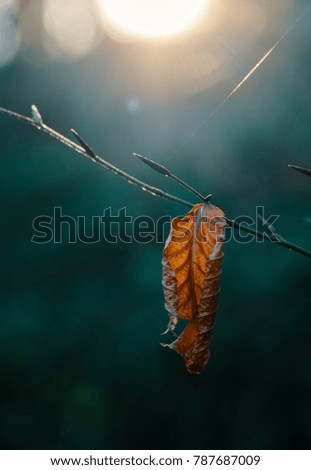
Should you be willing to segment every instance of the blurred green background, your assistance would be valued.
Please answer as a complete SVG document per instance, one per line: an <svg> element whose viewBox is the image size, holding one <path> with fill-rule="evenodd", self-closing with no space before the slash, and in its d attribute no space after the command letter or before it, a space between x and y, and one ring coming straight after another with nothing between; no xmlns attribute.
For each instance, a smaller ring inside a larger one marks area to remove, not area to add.
<svg viewBox="0 0 311 470"><path fill-rule="evenodd" d="M167 321L161 285L161 244L116 243L69 244L65 234L63 244L31 244L33 218L43 214L52 216L54 205L73 217L99 215L110 205L114 214L125 205L130 216L184 215L183 207L150 196L24 124L0 115L1 149L1 291L0 342L1 378L0 441L3 449L237 449L306 448L310 447L310 260L273 244L228 242L225 247L220 299L209 364L201 376L189 376L179 355L159 346ZM183 188L160 176L130 156L135 150L165 165L203 194L214 193L213 202L232 218L245 213L254 217L256 205L263 205L267 214L281 214L276 228L286 238L310 249L310 179L286 168L289 163L310 167L311 141L311 13L310 9L263 65L207 123L205 119L303 11L309 1L209 0L212 5L198 26L184 36L160 42L116 37L106 29L91 1L26 1L0 0L0 106L29 115L32 102L37 105L47 124L68 135L71 127L77 129L99 154L128 172L175 195L196 202Z"/></svg>

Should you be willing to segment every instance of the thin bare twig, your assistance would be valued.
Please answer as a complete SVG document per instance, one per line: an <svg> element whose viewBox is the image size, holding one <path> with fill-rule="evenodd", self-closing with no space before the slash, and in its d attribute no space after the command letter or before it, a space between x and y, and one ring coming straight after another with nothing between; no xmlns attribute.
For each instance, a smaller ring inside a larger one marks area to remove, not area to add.
<svg viewBox="0 0 311 470"><path fill-rule="evenodd" d="M154 196L174 201L184 206L192 208L193 204L147 184L139 180L113 165L101 157L98 156L76 131L72 129L73 134L78 141L80 145L78 145L70 139L59 133L45 124L37 108L33 104L32 109L32 118L20 114L0 107L0 113L25 122L38 130L46 133L51 137L59 141L63 144L93 161L98 164L127 180L128 183L133 184L139 187L143 190ZM228 218L225 218L227 224L235 229L238 229L262 239L272 242L310 258L311 258L311 252L288 241L278 235L271 227L269 228L270 236L264 232L260 232ZM134 154L146 163L161 173L174 179L188 188L191 192L195 192L207 204L211 195L205 198L187 184L183 182L164 167L142 156Z"/></svg>
<svg viewBox="0 0 311 470"><path fill-rule="evenodd" d="M0 107L0 113L5 114L18 120L24 121L34 127L38 130L46 133L51 137L59 141L70 148L88 158L94 162L100 164L100 165L125 179L130 183L138 186L143 190L155 196L171 200L175 202L182 203L191 208L193 205L176 197L149 185L131 176L125 172L119 169L102 158L94 154L89 147L87 148L78 145L73 141L44 124L41 117L41 124L38 124L38 121L28 117ZM77 134L74 130L74 135L77 136ZM80 144L82 141L80 137Z"/></svg>
<svg viewBox="0 0 311 470"><path fill-rule="evenodd" d="M188 184L172 173L172 172L162 165L148 158L136 153L133 153L133 157L134 156L138 158L153 169L165 176L170 178L176 181L181 185L185 187L205 203L209 201L213 195L209 194L209 195L205 197Z"/></svg>
<svg viewBox="0 0 311 470"><path fill-rule="evenodd" d="M308 176L311 177L311 169L304 168L299 166L289 164L288 167L291 168Z"/></svg>

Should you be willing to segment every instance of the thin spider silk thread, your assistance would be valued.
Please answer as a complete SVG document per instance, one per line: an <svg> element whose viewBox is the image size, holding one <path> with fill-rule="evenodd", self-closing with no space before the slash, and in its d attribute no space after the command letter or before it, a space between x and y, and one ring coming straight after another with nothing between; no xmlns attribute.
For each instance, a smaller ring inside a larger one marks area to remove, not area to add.
<svg viewBox="0 0 311 470"><path fill-rule="evenodd" d="M297 18L292 23L275 43L264 55L256 64L244 77L238 84L201 122L175 150L172 155L176 155L178 151L184 148L187 144L209 121L235 94L266 60L271 54L297 25L305 15L311 7L310 3Z"/></svg>

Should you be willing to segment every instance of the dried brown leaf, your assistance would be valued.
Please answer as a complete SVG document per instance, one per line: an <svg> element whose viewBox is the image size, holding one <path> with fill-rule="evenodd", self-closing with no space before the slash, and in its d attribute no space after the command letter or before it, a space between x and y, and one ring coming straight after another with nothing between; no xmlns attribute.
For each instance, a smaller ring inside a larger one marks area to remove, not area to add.
<svg viewBox="0 0 311 470"><path fill-rule="evenodd" d="M223 212L212 204L198 204L183 218L175 218L172 222L171 232L164 247L162 263L163 267L163 284L165 300L165 305L170 321L166 332L174 330L179 319L188 320L188 324L179 337L172 344L162 344L178 352L184 359L187 369L191 373L200 373L207 363L210 355L209 350L211 334L215 319L221 272L222 250L224 239L224 228L226 224Z"/></svg>

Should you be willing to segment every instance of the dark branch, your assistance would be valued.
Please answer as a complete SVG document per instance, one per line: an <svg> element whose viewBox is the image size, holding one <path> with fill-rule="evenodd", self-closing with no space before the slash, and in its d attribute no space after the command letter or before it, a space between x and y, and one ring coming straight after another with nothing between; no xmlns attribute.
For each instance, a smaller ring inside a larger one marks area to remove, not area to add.
<svg viewBox="0 0 311 470"><path fill-rule="evenodd" d="M27 123L34 127L38 130L46 133L53 138L59 141L70 148L88 158L94 162L99 164L110 171L120 176L125 179L130 183L139 187L143 190L154 196L174 201L184 206L192 208L193 204L147 184L141 181L121 170L102 158L98 156L76 131L72 130L74 135L80 144L80 146L66 137L44 124L41 116L37 108L33 104L32 109L32 118L28 117L0 107L0 113L4 114ZM225 219L228 225L232 227L254 235L262 239L273 242L286 248L311 258L311 252L290 242L270 231L270 236L265 233L257 231L226 217ZM145 162L161 173L174 179L185 186L206 202L208 202L208 197L204 198L192 188L177 177L164 167L143 157L139 156Z"/></svg>
<svg viewBox="0 0 311 470"><path fill-rule="evenodd" d="M94 154L94 153L87 144L86 144L79 135L79 141L82 146L77 145L77 144L43 123L39 125L32 119L14 112L1 108L0 107L0 112L16 119L21 120L31 125L40 131L47 133L50 136L77 152L83 155L107 169L127 180L128 182L137 186L143 190L154 196L174 201L189 207L193 207L193 204L178 198L145 183L135 178L111 164L102 158ZM77 138L78 134L74 130L74 134Z"/></svg>
<svg viewBox="0 0 311 470"><path fill-rule="evenodd" d="M300 172L310 177L311 177L311 169L309 169L301 167L294 165L289 164L288 167L291 168L295 169L295 170Z"/></svg>

